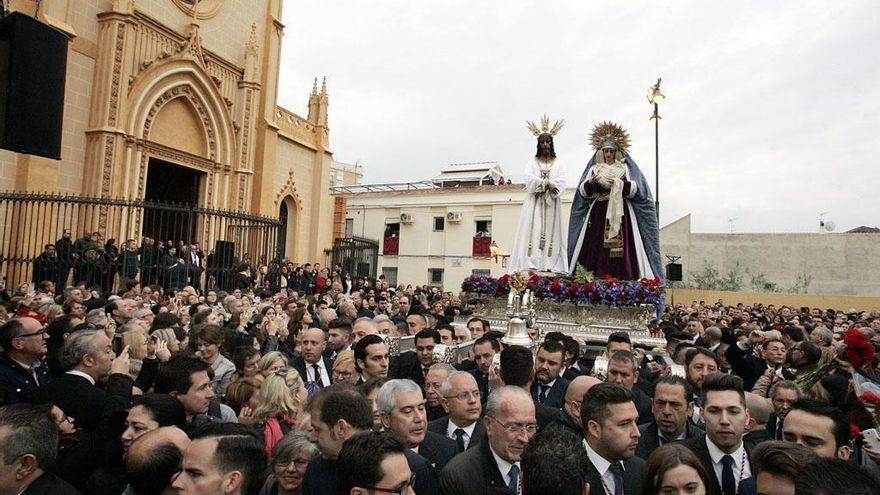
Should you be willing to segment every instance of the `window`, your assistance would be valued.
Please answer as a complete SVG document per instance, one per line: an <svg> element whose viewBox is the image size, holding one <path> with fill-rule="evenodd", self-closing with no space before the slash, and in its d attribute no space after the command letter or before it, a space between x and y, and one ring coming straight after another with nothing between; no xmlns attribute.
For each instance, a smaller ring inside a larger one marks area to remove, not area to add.
<svg viewBox="0 0 880 495"><path fill-rule="evenodd" d="M429 284L434 285L442 285L443 281L443 275L444 269L432 268L428 270L429 274Z"/></svg>
<svg viewBox="0 0 880 495"><path fill-rule="evenodd" d="M346 219L345 230L345 237L350 239L353 235L353 225L354 219L352 218L348 218Z"/></svg>
<svg viewBox="0 0 880 495"><path fill-rule="evenodd" d="M399 245L400 223L391 223L386 225L383 243L383 255L397 255L399 252Z"/></svg>
<svg viewBox="0 0 880 495"><path fill-rule="evenodd" d="M434 231L436 232L440 232L444 231L445 222L445 218L442 216L438 216L440 217L434 217Z"/></svg>
<svg viewBox="0 0 880 495"><path fill-rule="evenodd" d="M491 220L476 220L475 223L475 237L486 237L491 238Z"/></svg>
<svg viewBox="0 0 880 495"><path fill-rule="evenodd" d="M382 267L382 273L385 277L386 281L390 287L394 287L397 285L397 281L398 267Z"/></svg>

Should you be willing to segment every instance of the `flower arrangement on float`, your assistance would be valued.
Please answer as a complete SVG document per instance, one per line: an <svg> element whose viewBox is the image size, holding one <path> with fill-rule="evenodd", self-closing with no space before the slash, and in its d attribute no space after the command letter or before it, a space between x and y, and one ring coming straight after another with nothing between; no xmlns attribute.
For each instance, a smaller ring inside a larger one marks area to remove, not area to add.
<svg viewBox="0 0 880 495"><path fill-rule="evenodd" d="M630 281L617 279L608 276L587 279L582 281L569 278L543 277L532 271L526 277L525 289L530 290L535 297L541 300L563 303L602 305L616 307L651 305L657 306L663 303L664 290L659 277L651 279L645 278ZM473 275L463 280L462 291L498 297L506 296L510 290L510 275L494 278L489 276Z"/></svg>

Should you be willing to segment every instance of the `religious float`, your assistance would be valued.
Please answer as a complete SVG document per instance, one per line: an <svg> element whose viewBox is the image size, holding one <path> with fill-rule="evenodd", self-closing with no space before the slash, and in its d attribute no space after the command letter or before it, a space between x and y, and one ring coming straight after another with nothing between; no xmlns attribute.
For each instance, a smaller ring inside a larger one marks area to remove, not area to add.
<svg viewBox="0 0 880 495"><path fill-rule="evenodd" d="M653 330L650 326L663 302L664 294L660 279L643 279L632 281L619 280L609 277L580 281L573 279L543 277L535 273L517 273L496 278L485 276L470 276L462 282L462 289L469 298L479 298L483 303L481 314L494 328L505 329L517 319L522 320L527 328L534 328L541 334L558 330L583 342L599 343L606 342L609 335L619 331L626 331L634 343L654 347L664 347L665 341L661 333Z"/></svg>

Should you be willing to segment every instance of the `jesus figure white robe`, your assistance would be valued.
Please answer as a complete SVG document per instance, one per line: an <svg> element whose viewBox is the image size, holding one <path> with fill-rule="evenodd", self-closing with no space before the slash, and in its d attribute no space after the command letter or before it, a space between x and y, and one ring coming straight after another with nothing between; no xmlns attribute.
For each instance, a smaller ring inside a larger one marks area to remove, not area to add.
<svg viewBox="0 0 880 495"><path fill-rule="evenodd" d="M566 186L566 173L564 165L559 158L547 163L540 162L537 158L533 158L526 167L525 173L526 193L508 266L508 273L531 270L542 272L568 273L566 235L562 223L562 205L561 196ZM550 183L546 191L543 184L544 174ZM544 244L542 249L541 242L542 231L544 235ZM555 194L549 191L555 187Z"/></svg>

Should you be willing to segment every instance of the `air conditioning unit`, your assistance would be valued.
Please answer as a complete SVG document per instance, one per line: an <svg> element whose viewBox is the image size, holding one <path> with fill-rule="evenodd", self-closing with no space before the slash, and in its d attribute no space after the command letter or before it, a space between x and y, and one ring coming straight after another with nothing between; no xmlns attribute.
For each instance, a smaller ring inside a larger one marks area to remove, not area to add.
<svg viewBox="0 0 880 495"><path fill-rule="evenodd" d="M400 216L400 222L405 224L409 224L413 223L414 219L413 215L408 213L401 213Z"/></svg>
<svg viewBox="0 0 880 495"><path fill-rule="evenodd" d="M446 217L447 221L454 223L458 223L462 221L464 215L460 212L448 212Z"/></svg>

